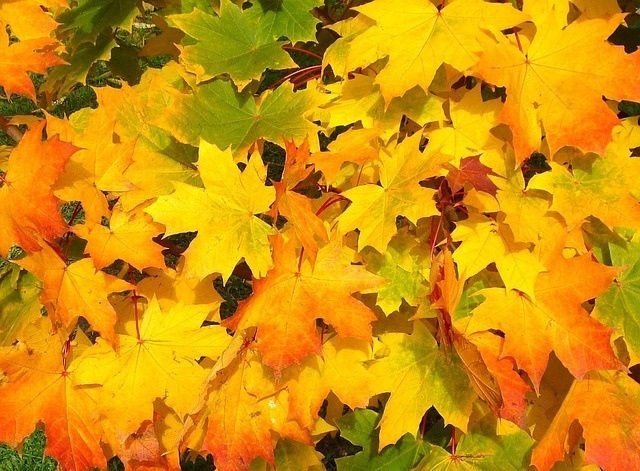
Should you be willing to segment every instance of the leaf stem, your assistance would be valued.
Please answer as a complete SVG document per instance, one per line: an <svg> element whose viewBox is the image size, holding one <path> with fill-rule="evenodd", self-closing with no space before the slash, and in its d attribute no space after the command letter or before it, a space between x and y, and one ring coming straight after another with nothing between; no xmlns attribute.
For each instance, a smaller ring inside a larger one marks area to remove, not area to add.
<svg viewBox="0 0 640 471"><path fill-rule="evenodd" d="M513 27L512 29L515 36L518 47L521 53L522 52L524 54L521 42L518 34L519 28L517 27Z"/></svg>
<svg viewBox="0 0 640 471"><path fill-rule="evenodd" d="M315 65L304 68L299 69L285 76L278 80L268 87L268 89L274 89L281 84L286 81L298 75L303 74L301 75L307 74L309 70L318 70L323 67L320 65Z"/></svg>
<svg viewBox="0 0 640 471"><path fill-rule="evenodd" d="M300 48L293 46L288 46L284 45L286 46L282 46L283 49L289 51L294 51L306 54L308 55L319 59L322 60L323 58L322 56L311 51L305 50L307 49Z"/></svg>
<svg viewBox="0 0 640 471"><path fill-rule="evenodd" d="M138 299L140 298L137 294L135 287L132 291L131 298L133 302L135 323L136 331L136 335L138 340L138 344L143 344L144 342L141 338L140 330L139 325L139 320ZM135 281L131 267L130 266L128 272L131 284L135 285Z"/></svg>

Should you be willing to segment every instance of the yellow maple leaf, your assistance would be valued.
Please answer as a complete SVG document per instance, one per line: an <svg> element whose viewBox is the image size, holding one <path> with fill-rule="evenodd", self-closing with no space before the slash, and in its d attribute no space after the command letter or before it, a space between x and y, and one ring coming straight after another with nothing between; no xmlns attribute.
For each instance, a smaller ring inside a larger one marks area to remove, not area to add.
<svg viewBox="0 0 640 471"><path fill-rule="evenodd" d="M360 232L358 243L359 249L369 245L383 254L392 236L397 233L396 218L401 215L406 217L415 224L421 218L439 214L434 201L435 190L423 187L418 183L423 179L437 175L442 166L449 158L439 153L431 154L420 152L419 147L422 133L417 133L388 150L389 154L381 153L380 185L370 184L357 186L340 194L350 200L351 204L339 218L338 231L343 234L358 228Z"/></svg>
<svg viewBox="0 0 640 471"><path fill-rule="evenodd" d="M136 431L144 421L153 418L153 402L159 397L182 418L191 410L198 397L199 391L207 376L207 371L195 361L204 356L214 359L227 347L231 338L221 326L213 325L201 328L202 323L209 313L209 305L185 305L179 302L166 312L162 311L155 297L150 300L139 326L139 336L117 335L117 349L113 350L107 343L100 340L86 352L77 368L76 384L103 384L99 409L109 420L119 433L127 436Z"/></svg>
<svg viewBox="0 0 640 471"><path fill-rule="evenodd" d="M388 62L376 77L376 83L380 84L381 91L387 104L395 97L400 96L418 84L426 92L438 69L444 62L463 72L477 62L476 53L482 49L478 40L489 29L502 30L527 20L528 16L517 10L509 4L494 4L478 0L459 0L447 1L445 6L439 10L432 2L420 0L379 0L354 8L359 12L376 22L375 26L369 28L350 41L345 63L346 71L367 66L376 60L388 57ZM332 54L345 53L335 48L327 57L326 62L332 64Z"/></svg>
<svg viewBox="0 0 640 471"><path fill-rule="evenodd" d="M108 295L114 292L126 291L132 288L130 284L96 269L92 259L88 258L79 260L69 265L45 242L40 242L43 249L15 262L39 278L44 284L43 291L40 298L41 303L46 307L54 327L69 331L73 326L78 317L82 316L90 323L92 328L97 331L109 342L115 343L115 332L114 328L117 318L116 313L107 299Z"/></svg>
<svg viewBox="0 0 640 471"><path fill-rule="evenodd" d="M116 206L109 221L109 227L101 225L75 225L72 230L79 236L88 241L85 251L91 255L95 263L96 268L101 269L119 259L129 263L140 270L147 267L164 267L164 258L161 252L163 248L151 240L162 232L162 225L153 222L150 216L142 212L134 213L126 213Z"/></svg>
<svg viewBox="0 0 640 471"><path fill-rule="evenodd" d="M275 188L265 186L266 169L259 156L253 155L243 173L239 170L234 161L230 150L223 151L203 140L200 145L198 166L205 189L174 181L175 191L167 196L162 196L145 210L156 221L166 225L166 235L198 230L198 234L185 253L185 271L188 276L202 278L214 272L220 273L226 281L241 258L245 259L255 277L263 276L272 265L268 236L276 231L255 215L267 212L275 199Z"/></svg>
<svg viewBox="0 0 640 471"><path fill-rule="evenodd" d="M482 215L471 213L468 219L458 222L456 228L452 234L453 240L463 242L453 254L453 258L460 269L460 279L466 279L479 272L491 263L495 263L507 289L516 289L534 297L534 285L539 273L545 269L535 257L530 249L528 244L515 242L512 233L506 225Z"/></svg>

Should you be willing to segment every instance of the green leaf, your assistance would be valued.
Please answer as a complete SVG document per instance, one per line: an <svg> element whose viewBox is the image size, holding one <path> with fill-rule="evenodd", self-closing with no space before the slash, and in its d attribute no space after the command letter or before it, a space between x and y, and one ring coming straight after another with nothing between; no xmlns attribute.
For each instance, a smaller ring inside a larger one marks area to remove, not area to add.
<svg viewBox="0 0 640 471"><path fill-rule="evenodd" d="M173 24L184 31L196 44L183 45L180 60L187 70L195 74L198 82L206 81L226 72L241 89L252 80L259 79L266 68L279 69L296 67L295 63L281 47L284 43L277 40L271 33L269 25L265 23L266 17L253 13L253 8L244 11L227 0L222 0L219 17L205 13L195 8L191 13L169 17Z"/></svg>
<svg viewBox="0 0 640 471"><path fill-rule="evenodd" d="M7 346L20 337L25 326L41 316L40 310L41 306L38 300L42 289L41 282L34 276L12 263L8 263L0 271L0 346Z"/></svg>
<svg viewBox="0 0 640 471"><path fill-rule="evenodd" d="M435 339L422 322L416 321L413 334L393 333L380 336L390 354L371 363L369 370L378 379L373 388L376 393L391 392L380 425L380 440L382 446L395 442L407 432L416 434L422 417L430 407L434 406L447 423L452 424L462 430L466 430L473 404L477 397L472 387L468 376L456 355L447 355L437 344Z"/></svg>
<svg viewBox="0 0 640 471"><path fill-rule="evenodd" d="M69 35L70 39L67 45L69 49L74 50L84 42L95 42L99 34L107 28L119 27L130 31L133 21L139 13L137 0L77 0L77 6L62 12L56 19L61 25L58 30L60 36Z"/></svg>
<svg viewBox="0 0 640 471"><path fill-rule="evenodd" d="M630 366L640 363L640 313L638 309L640 305L640 237L636 234L626 247L613 243L608 244L611 256L611 261L614 266L629 266L626 270L617 276L615 281L605 293L596 298L596 306L592 315L598 320L606 325L614 328L617 334L624 337L631 359Z"/></svg>
<svg viewBox="0 0 640 471"><path fill-rule="evenodd" d="M487 414L481 420L474 424L468 434L463 437L457 445L455 455L451 455L448 451L437 446L432 446L429 453L415 470L418 471L434 471L454 469L486 471L517 471L529 469L530 457L534 441L529 434L510 422L504 420L500 425L500 436L496 432L496 418L491 414Z"/></svg>
<svg viewBox="0 0 640 471"><path fill-rule="evenodd" d="M73 55L64 56L64 59L70 64L55 66L50 70L47 80L40 90L51 96L62 95L69 91L76 84L85 82L90 71L94 63L99 60L108 60L111 55L111 50L117 46L117 44L111 34L105 34L98 35L95 39L95 44L91 43L84 43L75 51Z"/></svg>
<svg viewBox="0 0 640 471"><path fill-rule="evenodd" d="M403 299L411 306L417 306L427 294L427 282L420 272L421 267L429 265L429 251L420 248L415 237L409 235L407 230L403 230L393 237L387 248L386 254L382 255L371 247L365 247L361 253L365 261L368 270L391 281L383 286L377 292L376 304L388 315L399 309Z"/></svg>
<svg viewBox="0 0 640 471"><path fill-rule="evenodd" d="M323 4L323 0L259 0L254 3L254 8L260 11L260 16L264 17L264 24L269 26L268 30L274 38L284 36L294 43L298 41L315 41L316 26L318 21L313 15L309 14L310 10Z"/></svg>
<svg viewBox="0 0 640 471"><path fill-rule="evenodd" d="M165 112L157 119L156 124L174 134L176 138L182 142L197 146L200 137L222 149L230 146L235 150L248 148L252 143L261 138L274 142L281 142L282 138L301 140L309 134L315 134L316 126L304 117L313 104L313 92L309 90L301 90L294 93L292 86L283 85L272 91L265 91L257 101L248 90L239 93L229 81L215 80L194 87L193 94L183 93L173 89L166 91L168 101Z"/></svg>
<svg viewBox="0 0 640 471"><path fill-rule="evenodd" d="M379 438L379 430L377 426L380 420L380 414L368 409L352 412L336 420L341 436L356 445L362 446L363 450L355 455L336 459L337 471L368 471L383 470L388 471L412 469L428 452L429 444L417 440L410 434L406 434L394 445L386 447L378 454Z"/></svg>
<svg viewBox="0 0 640 471"><path fill-rule="evenodd" d="M316 469L324 469L316 451L313 447L290 439L282 439L278 441L275 451L276 470L281 471L291 471L308 470L317 467Z"/></svg>

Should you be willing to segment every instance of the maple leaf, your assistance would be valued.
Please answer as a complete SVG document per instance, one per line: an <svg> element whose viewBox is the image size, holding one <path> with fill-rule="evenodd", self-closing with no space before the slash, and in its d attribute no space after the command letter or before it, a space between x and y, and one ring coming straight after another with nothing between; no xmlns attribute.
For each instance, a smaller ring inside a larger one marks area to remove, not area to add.
<svg viewBox="0 0 640 471"><path fill-rule="evenodd" d="M526 411L527 403L525 395L532 389L523 379L514 368L515 364L513 358L502 356L504 340L488 332L479 332L470 336L469 340L477 349L486 368L497 384L501 398L501 405L498 416L508 420L526 430Z"/></svg>
<svg viewBox="0 0 640 471"><path fill-rule="evenodd" d="M437 289L431 295L433 302L431 306L440 310L437 315L442 343L453 347L468 375L474 390L478 395L497 416L511 421L525 428L525 410L526 404L525 393L531 389L514 370L514 361L510 358L501 358L503 343L502 339L488 332L480 332L466 337L461 331L470 318L455 315L465 291L465 280L457 278L451 252L445 247L440 263L440 257L431 268L437 270Z"/></svg>
<svg viewBox="0 0 640 471"><path fill-rule="evenodd" d="M65 346L59 335L48 336L45 352L35 352L22 342L13 348L0 350L0 369L10 381L0 384L0 396L3 406L0 410L0 440L15 447L31 433L40 419L45 425L48 438L46 453L55 458L64 469L76 471L89 471L97 467L106 468L106 459L100 446L101 430L93 418L96 403L93 390L74 387L75 372L82 352L91 344L83 332L78 330L74 343ZM50 323L45 322L44 330L51 328Z"/></svg>
<svg viewBox="0 0 640 471"><path fill-rule="evenodd" d="M536 391L547 365L549 353L553 350L562 362L576 378L582 378L588 371L596 369L616 369L621 367L610 345L611 330L598 322L587 313L581 304L605 291L620 270L593 262L589 254L567 259L557 253L551 264L552 270L539 274L535 283L535 301L518 291L498 288L490 288L479 292L486 300L475 309L467 327L467 334L497 328L506 335L501 357L512 356L518 366L529 374Z"/></svg>
<svg viewBox="0 0 640 471"><path fill-rule="evenodd" d="M518 471L529 468L529 460L534 441L527 432L508 423L499 423L500 433L495 437L496 427L495 418L490 413L476 420L470 427L470 431L456 443L455 452L451 453L440 446L431 445L430 452L414 470L422 471L458 469L472 471L493 470Z"/></svg>
<svg viewBox="0 0 640 471"><path fill-rule="evenodd" d="M532 243L539 247L544 239L549 236L544 221L552 200L546 192L532 188L525 184L524 176L521 169L511 169L506 172L505 179L496 179L498 190L496 196L500 210L504 215L504 223L508 225L513 233L515 241L519 242ZM561 238L556 238L557 234L553 234L552 238L560 241ZM563 233L567 228L563 227Z"/></svg>
<svg viewBox="0 0 640 471"><path fill-rule="evenodd" d="M79 83L85 83L93 65L97 61L102 60L107 61L111 55L111 50L118 46L114 36L105 30L96 37L95 42L83 42L74 50L72 55L67 53L63 55L68 64L59 65L51 69L48 74L46 82L39 88L39 92L43 94L48 100L52 100L56 96L69 92L73 86Z"/></svg>
<svg viewBox="0 0 640 471"><path fill-rule="evenodd" d="M320 453L314 450L312 446L289 439L282 439L277 442L275 453L275 463L276 469L289 470L309 470L322 469L324 465L321 460L323 457Z"/></svg>
<svg viewBox="0 0 640 471"><path fill-rule="evenodd" d="M418 84L425 92L431 83L438 68L445 62L460 71L466 70L477 62L476 53L482 49L477 37L487 34L483 30L500 30L514 26L528 19L526 15L507 4L501 5L488 3L478 0L467 0L449 1L440 10L432 3L419 0L385 0L371 3L354 8L360 13L374 20L376 24L349 41L348 55L340 58L335 46L326 53L325 64L331 64L338 75L345 76L348 71L367 66L376 60L388 57L388 62L376 77L387 105L395 96L400 96ZM338 66L334 65L334 56L337 62Z"/></svg>
<svg viewBox="0 0 640 471"><path fill-rule="evenodd" d="M145 420L153 418L153 401L160 398L182 418L190 411L198 396L200 387L207 376L207 371L195 361L204 355L215 360L231 341L225 329L216 325L201 327L209 312L209 305L186 305L179 303L166 312L162 311L156 298L151 298L139 326L139 336L117 335L117 350L113 350L107 343L99 339L97 343L85 352L77 369L75 381L78 385L102 384L99 409L117 430L118 434L127 436L135 432Z"/></svg>
<svg viewBox="0 0 640 471"><path fill-rule="evenodd" d="M596 298L596 306L593 312L593 317L604 324L614 328L616 333L623 336L630 356L630 366L640 363L640 320L636 306L640 305L638 286L640 282L640 240L635 234L633 238L627 246L622 248L613 243L608 244L613 265L627 267L623 272L616 276L615 282L610 285L608 290Z"/></svg>
<svg viewBox="0 0 640 471"><path fill-rule="evenodd" d="M174 182L175 191L169 195L159 197L157 201L144 210L156 221L166 225L166 235L198 230L198 234L185 253L185 272L190 276L201 278L215 272L220 273L226 282L241 257L245 259L255 277L263 276L272 265L268 236L276 231L255 215L268 211L275 197L275 189L264 185L266 169L258 154L254 155L242 173L235 164L230 150L223 151L205 141L201 141L198 166L205 189L199 188L178 182Z"/></svg>
<svg viewBox="0 0 640 471"><path fill-rule="evenodd" d="M415 224L421 218L438 214L434 200L435 190L420 186L420 181L437 174L443 164L448 159L440 154L425 154L418 149L422 133L416 133L389 150L389 155L381 154L380 185L368 184L355 187L340 194L352 203L339 218L338 230L343 234L357 228L361 231L357 242L359 249L369 245L381 253L385 253L388 243L397 231L396 218L401 215L406 217Z"/></svg>
<svg viewBox="0 0 640 471"><path fill-rule="evenodd" d="M376 393L392 392L380 422L380 436L379 451L389 444L393 444L406 433L416 435L422 417L431 406L435 407L446 422L452 424L463 431L467 429L467 425L472 406L477 397L470 385L468 377L457 358L449 358L438 346L434 337L421 322L417 320L412 334L390 333L381 336L382 341L389 351L388 355L372 362L368 370L378 379L373 386Z"/></svg>
<svg viewBox="0 0 640 471"><path fill-rule="evenodd" d="M365 129L376 128L381 137L386 140L399 131L401 121L406 117L421 125L446 119L443 109L444 99L427 92L418 87L414 87L402 96L395 97L385 107L385 102L378 85L374 83L374 77L358 74L352 74L353 78L325 86L323 99L318 110L314 113L314 117L321 120L327 129L360 121Z"/></svg>
<svg viewBox="0 0 640 471"><path fill-rule="evenodd" d="M322 0L260 0L253 5L264 18L264 24L269 26L269 30L273 38L278 38L284 36L294 43L301 41L316 41L316 26L319 20L313 15L308 14L315 7L319 7L323 5Z"/></svg>
<svg viewBox="0 0 640 471"><path fill-rule="evenodd" d="M369 399L374 395L372 391L376 378L365 366L366 362L372 359L371 347L366 341L352 338L343 338L339 336L333 336L322 345L322 357L324 362L320 381L327 391L331 390L343 403L353 409L366 407L369 403ZM344 371L349 371L349 375L345 375Z"/></svg>
<svg viewBox="0 0 640 471"><path fill-rule="evenodd" d="M10 263L0 268L0 346L9 346L16 340L24 340L23 336L27 326L42 316L41 312L41 305L38 300L41 292L41 287L38 279L29 273L21 270L17 265Z"/></svg>
<svg viewBox="0 0 640 471"><path fill-rule="evenodd" d="M13 0L9 1L3 1L0 5L0 22L11 25L11 33L21 40L34 39L41 39L48 38L50 34L58 25L50 15L48 11L54 12L59 9L68 8L68 4L66 0Z"/></svg>
<svg viewBox="0 0 640 471"><path fill-rule="evenodd" d="M72 143L80 149L71 157L54 188L55 195L66 201L80 201L85 212L85 221L93 225L102 223L102 218L109 218L110 214L108 202L103 192L113 192L126 191L134 187L123 175L131 163L136 142L115 143L114 139L120 139L114 134L115 120L101 109L94 111L87 116L77 114L73 117L83 116L79 124L80 119L68 121L47 115L47 125L50 133L59 134L61 139ZM75 131L74 126L83 128L81 132Z"/></svg>
<svg viewBox="0 0 640 471"><path fill-rule="evenodd" d="M360 470L381 471L387 469L413 469L423 457L430 452L430 447L426 442L417 440L410 434L404 435L394 446L386 448L378 454L378 425L380 421L380 414L368 409L362 409L349 413L335 420L340 431L340 436L354 444L363 447L361 451L352 456L341 457L336 459L336 463L338 471L351 471Z"/></svg>
<svg viewBox="0 0 640 471"><path fill-rule="evenodd" d="M517 289L533 297L534 293L534 285L539 274L545 267L540 264L529 248L528 244L516 242L508 226L482 215L471 213L467 219L458 222L456 228L451 235L453 240L462 242L458 248L453 254L453 258L457 265L462 279L467 279L486 267L490 263L494 262L507 289Z"/></svg>
<svg viewBox="0 0 640 471"><path fill-rule="evenodd" d="M279 142L283 137L289 139L293 138L301 140L316 133L316 126L304 117L314 105L314 97L309 89L293 93L293 85L282 85L275 90L263 92L258 102L248 90L237 92L232 83L217 79L193 87L193 93L184 93L172 87L162 91L168 104L155 122L159 126L171 132L181 142L197 145L201 138L222 148L231 147L235 150L244 150L261 137L273 142Z"/></svg>
<svg viewBox="0 0 640 471"><path fill-rule="evenodd" d="M503 103L498 99L483 101L480 86L476 86L475 88L467 92L457 101L450 101L450 109L451 125L427 131L426 134L429 139L429 145L437 148L443 153L455 157L452 166L464 172L463 167L468 166L470 161L466 159L488 152L496 152L504 143L490 132L496 125L497 117Z"/></svg>
<svg viewBox="0 0 640 471"><path fill-rule="evenodd" d="M47 310L49 318L56 329L62 327L64 331L69 332L78 316L83 316L91 325L93 329L97 331L108 341L113 343L115 339L114 325L117 319L117 315L107 299L108 295L114 292L126 291L132 288L129 283L97 270L90 258L80 260L68 265L53 249L43 242L42 250L17 261L18 264L40 279L44 285L40 300Z"/></svg>
<svg viewBox="0 0 640 471"><path fill-rule="evenodd" d="M163 310L167 310L180 301L186 305L205 304L210 306L211 314L207 317L208 321L219 321L219 308L223 299L212 286L215 276L211 275L201 280L196 278L188 278L184 272L184 258L181 258L175 270L168 268L163 269L157 268L149 268L143 271L147 276L136 285L137 293L149 299L155 296Z"/></svg>
<svg viewBox="0 0 640 471"><path fill-rule="evenodd" d="M27 39L10 45L8 34L4 28L0 28L0 83L9 99L14 94L28 96L34 103L36 99L36 91L27 71L43 74L46 73L49 67L67 63L54 52L61 45L56 39L46 38Z"/></svg>
<svg viewBox="0 0 640 471"><path fill-rule="evenodd" d="M153 222L150 216L142 212L129 214L116 207L113 212L109 221L109 227L101 225L77 225L73 227L73 232L88 242L85 251L91 255L97 269L101 269L119 259L124 260L140 270L147 267L164 267L164 258L161 252L164 248L151 240L162 233L162 225Z"/></svg>
<svg viewBox="0 0 640 471"><path fill-rule="evenodd" d="M274 463L273 439L271 433L286 427L288 406L286 399L286 390L277 394L273 376L266 371L256 354L249 349L242 355L236 357L215 379L210 385L211 391L207 400L207 426L201 449L211 452L214 456L216 467L223 471L245 471L256 457L260 457L269 463Z"/></svg>
<svg viewBox="0 0 640 471"><path fill-rule="evenodd" d="M252 326L257 326L257 347L262 354L262 362L274 369L277 376L288 366L299 363L310 353L319 354L321 350L320 337L316 328L316 319L320 318L334 327L340 336L371 340L371 323L375 318L373 312L361 302L351 296L354 292L377 288L386 281L361 267L344 262L341 240L335 237L324 247L320 249L314 267L305 259L300 265L294 244L279 237L273 241L275 267L263 278L254 281L252 295L248 300L241 302L235 315L224 324L233 330L242 330Z"/></svg>
<svg viewBox="0 0 640 471"><path fill-rule="evenodd" d="M363 129L352 129L348 133L344 133L339 135L336 140L330 143L326 151L314 153L309 157L309 162L314 164L316 169L322 172L324 179L327 184L333 184L338 175L342 166L347 162L351 162L362 165L373 160L378 157L378 149L376 148L375 141L379 134L379 130Z"/></svg>
<svg viewBox="0 0 640 471"><path fill-rule="evenodd" d="M592 215L597 217L611 229L618 226L640 229L640 203L630 195L630 188L635 183L633 162L629 155L617 154L610 154L605 158L598 158L594 153L573 159L571 163L571 170L554 162L550 162L551 171L534 176L529 183L529 188L536 190L543 190L550 193L553 202L549 210L559 212L565 220L570 231ZM584 201L589 201L589 205L580 205Z"/></svg>
<svg viewBox="0 0 640 471"><path fill-rule="evenodd" d="M176 45L180 43L185 36L184 32L177 28L170 27L165 19L159 15L152 15L152 22L161 30L161 34L147 39L143 46L139 51L139 55L145 57L156 57L164 55L170 56L177 61L180 54L180 51Z"/></svg>
<svg viewBox="0 0 640 471"><path fill-rule="evenodd" d="M495 196L497 192L498 188L489 177L491 175L496 175L490 168L480 162L478 155L473 157L466 157L461 160L459 168L451 166L447 178L452 194L464 188L464 184L467 182L471 183L477 190L486 192Z"/></svg>
<svg viewBox="0 0 640 471"><path fill-rule="evenodd" d="M640 460L640 431L637 425L640 418L640 389L637 383L622 372L593 371L573 383L547 431L533 451L532 462L540 471L549 471L557 461L561 461L565 454L564 445L570 434L575 435L571 430L576 420L581 427L585 442L585 464L592 464L607 469L633 469ZM615 428L603 427L603 417L611 424L615 424Z"/></svg>
<svg viewBox="0 0 640 471"><path fill-rule="evenodd" d="M220 12L218 17L203 12L196 8L188 14L170 16L169 20L184 32L190 39L187 45L181 47L180 59L188 71L195 73L198 82L207 81L223 73L228 73L241 90L251 81L258 79L267 68L275 70L296 67L295 63L282 48L284 41L278 41L269 27L270 20L257 8L241 9L227 0L221 0L220 5Z"/></svg>
<svg viewBox="0 0 640 471"><path fill-rule="evenodd" d="M43 141L42 134L46 123L43 120L26 133L11 155L6 173L0 176L0 181L4 184L0 189L0 256L6 257L9 250L13 245L18 245L27 252L40 251L39 236L50 242L67 231L67 226L59 211L59 200L53 195L51 188L62 171L67 162L76 149L73 145L61 141L55 136Z"/></svg>
<svg viewBox="0 0 640 471"><path fill-rule="evenodd" d="M620 22L621 16L575 21L565 28L558 23L554 14L549 14L545 21L536 24L537 31L531 43L522 50L504 37L499 37L497 43L485 49L473 71L479 77L493 84L507 87L507 98L499 119L510 126L513 133L513 143L519 164L540 146L543 126L551 154L566 145L602 154L611 138L612 130L620 121L603 101L602 96L613 99L640 100L640 81L635 73L640 66L640 53L626 54L623 48L611 45L607 39ZM601 61L594 62L592 57L601 57ZM578 95L576 89L582 90Z"/></svg>
<svg viewBox="0 0 640 471"><path fill-rule="evenodd" d="M62 36L70 36L67 47L74 50L84 42L95 42L98 35L106 28L117 27L131 31L131 27L135 18L139 13L137 0L77 0L72 8L62 12L56 19L61 25L58 29L58 33Z"/></svg>
<svg viewBox="0 0 640 471"><path fill-rule="evenodd" d="M366 247L361 253L368 270L390 281L377 291L376 305L380 307L387 316L400 308L403 298L410 306L417 306L426 295L428 291L428 284L420 271L430 262L427 261L428 253L420 247L417 240L405 229L400 231L391 240L384 255L380 254L373 249Z"/></svg>
<svg viewBox="0 0 640 471"><path fill-rule="evenodd" d="M321 219L314 213L310 199L303 195L294 191L296 186L310 175L313 170L313 166L307 166L309 158L309 146L307 138L298 148L293 141L285 141L286 157L284 169L281 181L273 183L276 194L275 200L268 214L276 220L280 213L293 226L293 230L305 249L307 255L311 257L312 264L314 262L318 248L318 241L327 243L328 239L327 231Z"/></svg>

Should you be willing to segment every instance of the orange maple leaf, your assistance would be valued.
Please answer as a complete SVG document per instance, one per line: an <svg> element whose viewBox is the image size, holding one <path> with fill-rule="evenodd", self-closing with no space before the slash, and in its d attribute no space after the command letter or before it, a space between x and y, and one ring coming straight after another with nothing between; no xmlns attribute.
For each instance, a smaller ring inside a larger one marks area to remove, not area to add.
<svg viewBox="0 0 640 471"><path fill-rule="evenodd" d="M4 87L8 99L13 94L25 95L35 102L37 98L35 88L27 72L29 71L44 74L49 67L66 63L63 59L56 55L54 51L60 44L56 39L48 38L29 39L9 45L9 37L3 25L0 29L0 85Z"/></svg>
<svg viewBox="0 0 640 471"><path fill-rule="evenodd" d="M25 133L22 139L9 158L8 170L5 175L0 175L0 182L5 184L0 189L0 256L6 256L12 245L18 245L27 252L34 252L40 250L39 236L50 242L67 231L67 226L59 211L59 200L53 195L51 188L71 156L77 149L73 145L60 141L57 136L43 141L41 136L46 122L42 121Z"/></svg>
<svg viewBox="0 0 640 471"><path fill-rule="evenodd" d="M309 166L309 144L306 138L298 148L294 142L285 140L286 154L285 168L281 181L273 183L276 193L276 198L269 213L275 220L280 213L290 222L296 235L301 242L313 264L318 250L318 241L327 242L328 238L326 230L321 219L314 213L310 199L303 195L294 191L295 187L309 176L313 170L313 166Z"/></svg>
<svg viewBox="0 0 640 471"><path fill-rule="evenodd" d="M49 12L55 12L69 7L67 0L9 0L0 3L0 23L10 24L11 33L22 40L48 37L52 31L56 29L58 23L56 23Z"/></svg>
<svg viewBox="0 0 640 471"><path fill-rule="evenodd" d="M257 326L258 347L263 357L263 363L272 367L278 376L285 367L299 363L310 353L321 354L320 337L316 328L316 319L321 318L334 327L340 336L371 340L371 322L376 319L374 313L361 302L350 295L355 292L377 288L387 281L369 272L363 266L356 266L344 261L341 239L334 237L330 243L319 250L314 267L305 259L300 266L295 245L278 237L273 240L275 267L263 278L255 280L253 296L241 303L235 315L226 321L225 325L235 330Z"/></svg>
<svg viewBox="0 0 640 471"><path fill-rule="evenodd" d="M93 329L99 332L109 342L113 344L115 340L115 333L114 326L117 320L117 314L107 299L108 295L114 292L126 291L134 288L129 283L100 271L96 270L92 259L82 259L69 265L49 246L43 242L42 250L16 261L21 266L43 281L44 287L40 301L47 309L48 314L55 328L61 327L68 332L79 316L83 316L91 325Z"/></svg>
<svg viewBox="0 0 640 471"><path fill-rule="evenodd" d="M58 335L48 336L46 349L43 353L35 352L23 343L9 349L3 349L0 359L0 369L10 380L0 385L0 441L15 447L32 431L39 420L46 426L47 442L46 453L56 459L64 470L89 471L96 467L106 468L106 461L100 445L102 431L93 418L96 403L91 388L76 388L73 384L78 355L91 344L80 329L73 346L63 350L64 344Z"/></svg>
<svg viewBox="0 0 640 471"><path fill-rule="evenodd" d="M514 135L513 141L518 163L529 157L532 152L540 147L543 125L551 155L565 144L602 155L611 138L611 131L620 121L602 99L603 95L611 99L640 101L640 52L628 55L623 48L609 43L607 39L621 22L620 14L605 18L577 20L566 27L558 23L555 15L551 12L545 21L537 24L537 32L530 45L522 50L504 37L482 54L479 63L472 69L477 76L495 85L506 86L507 98L499 119L510 126Z"/></svg>
<svg viewBox="0 0 640 471"><path fill-rule="evenodd" d="M576 420L582 428L585 441L585 456L584 465L593 464L603 469L620 470L629 470L636 469L640 459L640 386L632 379L622 372L594 371L587 374L583 379L574 381L551 425L533 452L532 463L540 471L549 471L557 461L561 461L565 455L565 442L576 433L571 431Z"/></svg>
<svg viewBox="0 0 640 471"><path fill-rule="evenodd" d="M246 471L254 458L260 457L269 463L275 464L273 431L284 437L288 436L311 444L310 438L292 421L288 419L288 393L286 389L277 388L272 374L260 363L258 353L254 350L248 347L223 370L217 376L211 384L212 389L207 400L207 424L201 449L210 452L214 455L217 470L226 471Z"/></svg>
<svg viewBox="0 0 640 471"><path fill-rule="evenodd" d="M551 271L539 274L535 284L535 301L520 291L491 288L479 291L487 299L473 311L473 315L467 327L467 333L496 329L501 330L505 335L502 357L510 356L515 359L519 367L528 373L537 392L548 361L549 353L553 350L562 362L576 378L582 378L588 371L596 369L618 369L622 365L615 356L610 343L611 330L592 318L582 306L583 302L593 298L607 289L620 269L602 265L592 261L589 254L567 259L558 253L550 263Z"/></svg>

